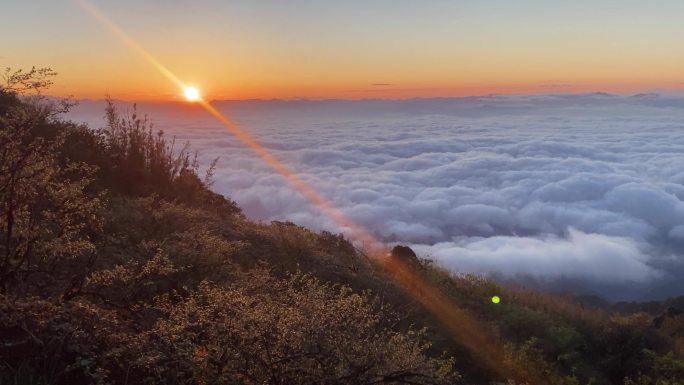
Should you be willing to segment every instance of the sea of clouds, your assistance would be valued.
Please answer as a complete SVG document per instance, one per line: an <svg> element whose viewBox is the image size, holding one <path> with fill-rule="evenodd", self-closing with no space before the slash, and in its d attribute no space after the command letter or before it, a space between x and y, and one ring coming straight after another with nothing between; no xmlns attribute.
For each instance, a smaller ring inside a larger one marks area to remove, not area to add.
<svg viewBox="0 0 684 385"><path fill-rule="evenodd" d="M271 152L350 217L389 244L408 243L418 254L454 271L482 273L620 299L652 298L684 293L678 282L684 277L684 98L653 94L628 96L596 95L501 96L395 101L252 101L215 103ZM287 220L315 229L340 230L246 147L197 106L170 104L143 104L137 108L149 114L158 128L182 140L189 140L205 164L219 156L213 188L237 201L248 216L259 221ZM70 114L73 119L102 127L103 102L85 101ZM130 111L130 105L121 104L121 109Z"/></svg>

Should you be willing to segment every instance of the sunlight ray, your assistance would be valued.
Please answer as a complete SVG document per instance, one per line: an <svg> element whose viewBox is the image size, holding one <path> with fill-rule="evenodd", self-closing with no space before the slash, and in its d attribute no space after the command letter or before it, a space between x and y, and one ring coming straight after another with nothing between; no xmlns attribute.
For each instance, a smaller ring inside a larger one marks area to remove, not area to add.
<svg viewBox="0 0 684 385"><path fill-rule="evenodd" d="M197 103L221 123L232 134L240 140L286 180L288 184L300 193L343 229L350 239L363 246L365 252L371 256L374 261L390 271L396 282L400 285L417 301L430 311L453 336L459 342L466 346L493 370L509 378L515 377L517 373L526 372L521 368L511 368L506 363L504 350L476 319L465 310L458 307L443 294L440 289L430 284L411 267L395 258L388 258L387 248L364 228L356 223L301 178L292 170L277 159L251 135L232 120L219 111L207 101L198 96ZM132 38L94 6L85 0L76 0L81 7L95 18L126 45L138 53L183 91L187 86Z"/></svg>

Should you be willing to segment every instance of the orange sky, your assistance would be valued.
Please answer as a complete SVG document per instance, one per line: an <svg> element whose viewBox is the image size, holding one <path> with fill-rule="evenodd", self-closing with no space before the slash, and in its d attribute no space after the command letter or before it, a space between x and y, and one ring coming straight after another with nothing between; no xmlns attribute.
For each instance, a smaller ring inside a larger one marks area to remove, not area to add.
<svg viewBox="0 0 684 385"><path fill-rule="evenodd" d="M684 28L679 25L684 17L684 4L680 1L639 2L635 1L526 1L512 2L497 0L485 2L380 0L369 2L351 0L347 2L293 0L287 3L265 0L261 2L204 0L194 2L150 0L145 2L92 0L93 4L185 83L199 87L207 99L292 98L395 98L503 93L534 93L602 91L628 93L659 89L684 90ZM0 67L49 66L61 73L51 93L86 98L100 98L109 93L114 98L134 100L172 100L182 97L178 87L74 2L65 3L12 1L0 17L0 34L21 37L0 42Z"/></svg>

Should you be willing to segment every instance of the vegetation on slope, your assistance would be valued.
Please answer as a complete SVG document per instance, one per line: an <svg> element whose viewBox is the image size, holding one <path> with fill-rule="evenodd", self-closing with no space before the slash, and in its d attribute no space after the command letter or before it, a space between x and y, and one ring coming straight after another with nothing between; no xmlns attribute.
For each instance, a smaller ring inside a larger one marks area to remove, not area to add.
<svg viewBox="0 0 684 385"><path fill-rule="evenodd" d="M619 314L578 304L567 298L502 286L484 277L450 274L400 248L394 258L403 258L428 282L443 292L452 303L475 317L506 352L500 371L463 345L433 315L413 300L382 265L375 263L342 236L325 232L317 233L288 222L256 223L247 220L233 201L209 190L212 169L201 178L197 161L187 146L177 146L160 132L153 132L146 117L120 115L112 104L105 112L105 128L94 129L59 119L59 112L70 106L55 104L34 94L50 84L51 70L37 70L8 73L0 92L0 384L88 384L487 384L515 379L520 383L666 385L684 384L684 316L673 310L659 317L636 310ZM488 300L494 295L502 297L499 305Z"/></svg>

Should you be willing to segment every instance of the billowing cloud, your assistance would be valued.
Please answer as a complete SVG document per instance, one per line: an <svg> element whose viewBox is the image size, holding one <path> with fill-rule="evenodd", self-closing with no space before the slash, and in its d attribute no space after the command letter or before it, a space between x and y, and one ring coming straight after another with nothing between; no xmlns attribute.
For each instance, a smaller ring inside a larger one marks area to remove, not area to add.
<svg viewBox="0 0 684 385"><path fill-rule="evenodd" d="M463 271L492 272L513 276L524 273L539 277L573 277L595 282L660 283L683 276L684 251L684 99L659 95L624 97L598 93L589 95L501 96L444 99L337 101L218 102L219 108L227 112L281 160L356 221L389 243L400 242L412 244L423 255L430 255L446 267ZM143 105L158 125L181 140L189 139L205 161L220 157L214 188L236 200L250 217L259 220L289 220L318 229L339 229L239 142L203 112L181 106ZM73 113L77 119L100 123L102 112L88 104Z"/></svg>
<svg viewBox="0 0 684 385"><path fill-rule="evenodd" d="M566 236L544 235L536 237L495 236L484 238L468 238L455 242L438 243L431 246L418 246L417 251L428 255L442 265L454 267L461 271L480 273L495 273L508 276L532 276L538 278L552 279L556 278L583 279L612 283L619 282L631 282L640 283L662 277L663 273L648 265L648 258L634 241L628 238L610 236L599 234L589 234L570 228Z"/></svg>

